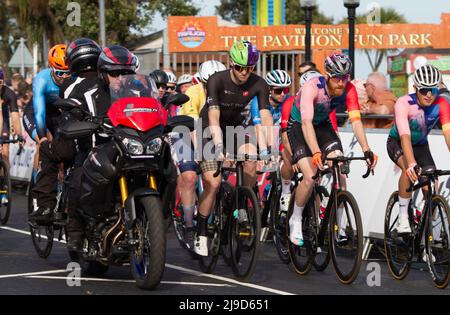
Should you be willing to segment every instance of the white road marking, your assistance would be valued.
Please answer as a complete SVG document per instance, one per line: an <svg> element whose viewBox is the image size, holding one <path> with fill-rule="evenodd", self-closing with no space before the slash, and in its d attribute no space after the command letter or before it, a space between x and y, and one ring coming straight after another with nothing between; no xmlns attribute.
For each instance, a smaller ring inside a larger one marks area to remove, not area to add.
<svg viewBox="0 0 450 315"><path fill-rule="evenodd" d="M52 274L61 273L67 272L67 270L62 270L62 269L60 270L43 271L39 272L23 273L19 274L1 275L0 274L0 279L11 278L24 277L28 277L38 275Z"/></svg>
<svg viewBox="0 0 450 315"><path fill-rule="evenodd" d="M271 293L282 295L295 295L295 294L288 292L257 285L250 283L246 283L237 281L237 280L215 275L202 273L198 271L182 267L176 266L177 265L166 264L167 269L168 268L173 269L190 274L202 277L206 277L218 280L235 284L246 287L248 287Z"/></svg>
<svg viewBox="0 0 450 315"><path fill-rule="evenodd" d="M25 231L9 227L4 226L0 226L0 229L2 229L18 233L31 236L31 232L27 231ZM54 241L57 242L65 244L67 242L64 239L60 240L58 238L54 238ZM41 235L42 238L47 239L47 236L43 235Z"/></svg>
<svg viewBox="0 0 450 315"><path fill-rule="evenodd" d="M166 263L165 267L172 269L200 277L205 277L230 283L245 287L247 287L267 292L280 295L296 295L292 293L275 289L254 284L250 283L246 283L237 281L237 280L225 277L213 275L211 274L207 274L194 270ZM7 227L0 227L2 229L8 230L14 232L28 235L32 234L30 232L16 229ZM65 241L60 241L55 239L56 242L65 243Z"/></svg>
<svg viewBox="0 0 450 315"><path fill-rule="evenodd" d="M200 286L223 287L235 287L230 285L226 284L204 283L188 282L164 281L161 281L161 284L170 284L181 285ZM128 283L135 283L135 281L133 280L119 279L113 279L91 278L74 278L70 277L70 280L90 281L105 282ZM63 280L67 280L68 278L67 277L49 276L28 276L25 278L38 279Z"/></svg>

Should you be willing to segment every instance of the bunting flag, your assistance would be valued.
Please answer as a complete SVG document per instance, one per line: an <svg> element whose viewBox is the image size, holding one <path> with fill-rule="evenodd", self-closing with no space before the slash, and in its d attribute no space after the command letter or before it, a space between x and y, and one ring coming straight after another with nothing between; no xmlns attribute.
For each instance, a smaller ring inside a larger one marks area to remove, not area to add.
<svg viewBox="0 0 450 315"><path fill-rule="evenodd" d="M286 0L249 0L249 17L250 25L263 26L284 25L286 21L285 17L286 15L285 7L286 3Z"/></svg>

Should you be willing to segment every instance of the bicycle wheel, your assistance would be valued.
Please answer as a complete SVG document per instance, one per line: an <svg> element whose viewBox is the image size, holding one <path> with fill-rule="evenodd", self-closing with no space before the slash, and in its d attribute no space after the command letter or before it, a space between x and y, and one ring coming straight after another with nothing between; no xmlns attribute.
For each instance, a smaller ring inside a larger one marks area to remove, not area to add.
<svg viewBox="0 0 450 315"><path fill-rule="evenodd" d="M426 247L427 261L432 277L434 283L437 288L442 289L446 288L449 282L450 270L450 247L449 242L450 238L449 233L449 205L443 197L439 195L435 195L432 199L432 205L431 220L429 220L426 231Z"/></svg>
<svg viewBox="0 0 450 315"><path fill-rule="evenodd" d="M29 227L34 248L39 256L39 257L43 258L47 258L50 254L52 249L54 236L54 228L52 224L44 225L39 225L34 222L29 222ZM32 188L34 187L34 176L32 175L30 182L28 194L28 214L32 213L35 207L35 200L33 200Z"/></svg>
<svg viewBox="0 0 450 315"><path fill-rule="evenodd" d="M259 252L261 228L261 215L259 206L254 191L248 187L236 187L237 191L235 195L237 199L237 204L238 208L233 211L232 216L229 221L230 225L229 238L231 249L231 255L232 269L235 276L242 281L248 281L251 277L256 267L257 257Z"/></svg>
<svg viewBox="0 0 450 315"><path fill-rule="evenodd" d="M311 248L314 242L314 236L310 237L309 236L311 230L310 226L311 220L315 220L311 216L311 212L314 212L314 204L311 204L310 199L305 207L303 212L302 231L304 239L304 246L301 247L294 244L289 240L290 232L289 221L292 215L295 201L295 191L291 197L286 223L286 236L288 239L288 244L289 256L295 271L300 275L305 275L309 273L312 267L312 253Z"/></svg>
<svg viewBox="0 0 450 315"><path fill-rule="evenodd" d="M330 215L330 231L329 235L330 249L330 253L335 271L340 281L345 284L350 284L356 279L360 269L362 261L363 243L363 236L362 223L359 209L356 201L349 191L339 191L337 194L337 206L333 204L333 210Z"/></svg>
<svg viewBox="0 0 450 315"><path fill-rule="evenodd" d="M222 196L222 222L223 230L221 231L220 250L220 254L227 265L231 266L232 262L231 253L231 248L229 240L229 217L233 207L233 202L235 187L230 184L231 183L224 181L226 182L222 182L221 187L220 196Z"/></svg>
<svg viewBox="0 0 450 315"><path fill-rule="evenodd" d="M221 234L217 223L215 218L213 223L208 225L208 256L198 256L201 270L206 273L213 273L217 263L219 255L220 249L220 240Z"/></svg>
<svg viewBox="0 0 450 315"><path fill-rule="evenodd" d="M276 250L279 257L282 263L286 264L290 264L290 259L288 245L288 238L286 238L286 231L287 213L280 210L279 198L281 193L276 187L272 186L272 190L270 194L270 200L269 204L270 210L270 221L273 239Z"/></svg>
<svg viewBox="0 0 450 315"><path fill-rule="evenodd" d="M210 223L208 223L208 256L198 256L201 270L206 273L212 273L216 266L218 260L219 254L225 255L225 258L227 253L225 252L227 248L222 247L223 234L221 230L221 226L227 221L220 222L221 215L220 214L224 215L226 204L225 200L226 196L224 192L224 186L227 182L222 182L219 194L215 204L214 211L212 215L212 219Z"/></svg>
<svg viewBox="0 0 450 315"><path fill-rule="evenodd" d="M399 197L398 192L393 192L389 199L385 214L384 233L384 244L387 262L390 271L394 278L398 280L404 279L408 274L410 270L412 261L413 239L412 235L398 235L396 229L399 213Z"/></svg>
<svg viewBox="0 0 450 315"><path fill-rule="evenodd" d="M312 263L316 271L323 272L328 266L331 258L329 248L330 248L329 241L329 224L325 220L326 213L322 218L320 213L316 213L315 220L316 218L316 229L318 237L317 241L317 245L315 249L315 254ZM322 226L326 224L325 228L325 232L321 240L319 236Z"/></svg>
<svg viewBox="0 0 450 315"><path fill-rule="evenodd" d="M0 201L0 223L4 225L8 222L10 215L12 206L11 187L11 183L9 173L9 167L8 163L3 160L0 160L0 194L4 196L7 200L7 202Z"/></svg>

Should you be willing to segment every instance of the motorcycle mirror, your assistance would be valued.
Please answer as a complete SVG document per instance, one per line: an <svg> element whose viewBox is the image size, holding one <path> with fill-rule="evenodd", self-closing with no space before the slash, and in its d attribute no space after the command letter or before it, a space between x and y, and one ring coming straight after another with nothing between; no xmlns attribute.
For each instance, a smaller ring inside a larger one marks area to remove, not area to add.
<svg viewBox="0 0 450 315"><path fill-rule="evenodd" d="M76 101L73 99L60 99L55 102L55 106L60 109L65 111L69 111L74 109L76 108L80 108L80 104Z"/></svg>
<svg viewBox="0 0 450 315"><path fill-rule="evenodd" d="M165 105L166 108L171 104L178 106L180 106L184 104L190 100L190 99L187 95L179 93L169 96L168 98Z"/></svg>

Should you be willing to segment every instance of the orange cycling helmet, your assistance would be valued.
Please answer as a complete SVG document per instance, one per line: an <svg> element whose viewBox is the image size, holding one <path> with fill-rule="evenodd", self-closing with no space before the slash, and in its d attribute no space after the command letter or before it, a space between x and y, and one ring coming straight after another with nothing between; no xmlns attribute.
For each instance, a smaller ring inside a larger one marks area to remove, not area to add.
<svg viewBox="0 0 450 315"><path fill-rule="evenodd" d="M49 66L57 70L69 70L69 68L67 64L66 63L66 49L67 45L63 44L59 44L54 46L49 50L48 58Z"/></svg>

